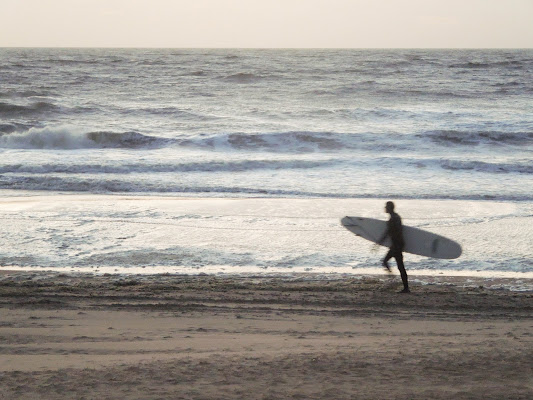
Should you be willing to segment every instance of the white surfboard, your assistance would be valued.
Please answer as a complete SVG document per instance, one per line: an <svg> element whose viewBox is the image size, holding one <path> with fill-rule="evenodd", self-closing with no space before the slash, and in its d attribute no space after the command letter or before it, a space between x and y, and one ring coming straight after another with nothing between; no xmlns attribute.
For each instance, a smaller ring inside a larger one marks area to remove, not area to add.
<svg viewBox="0 0 533 400"><path fill-rule="evenodd" d="M420 229L403 225L403 233L405 244L404 252L435 258L448 259L458 258L462 252L461 246L456 242L445 237ZM389 247L392 243L388 237L382 244L377 241L382 238L387 228L387 221L370 218L347 216L341 219L341 224L348 230L356 235L378 244Z"/></svg>

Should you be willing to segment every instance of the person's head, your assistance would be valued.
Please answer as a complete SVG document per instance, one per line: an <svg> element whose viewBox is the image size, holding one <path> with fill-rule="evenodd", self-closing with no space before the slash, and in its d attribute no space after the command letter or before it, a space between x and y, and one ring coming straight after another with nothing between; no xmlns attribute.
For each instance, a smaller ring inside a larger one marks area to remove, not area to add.
<svg viewBox="0 0 533 400"><path fill-rule="evenodd" d="M394 211L394 207L395 207L393 202L391 201L387 201L385 207L385 211L388 213L393 213Z"/></svg>

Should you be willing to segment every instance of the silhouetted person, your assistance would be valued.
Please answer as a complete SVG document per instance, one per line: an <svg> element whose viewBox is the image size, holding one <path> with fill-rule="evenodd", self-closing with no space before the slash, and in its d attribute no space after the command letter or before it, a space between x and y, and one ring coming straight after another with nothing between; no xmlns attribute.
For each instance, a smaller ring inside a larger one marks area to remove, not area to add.
<svg viewBox="0 0 533 400"><path fill-rule="evenodd" d="M400 293L409 293L408 280L406 271L403 262L403 254L402 254L405 244L403 236L402 222L400 216L394 212L394 202L388 201L385 207L385 211L390 214L390 218L387 224L387 229L378 243L382 243L389 236L391 240L391 245L389 250L383 261L383 266L390 272L390 268L388 262L391 258L395 258L400 273L404 288Z"/></svg>

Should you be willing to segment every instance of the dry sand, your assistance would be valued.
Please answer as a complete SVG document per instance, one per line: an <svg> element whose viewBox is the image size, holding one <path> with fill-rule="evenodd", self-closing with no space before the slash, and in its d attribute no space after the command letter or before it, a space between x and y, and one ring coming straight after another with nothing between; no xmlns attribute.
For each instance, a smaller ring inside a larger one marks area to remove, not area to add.
<svg viewBox="0 0 533 400"><path fill-rule="evenodd" d="M533 293L488 289L484 287L464 287L458 280L449 285L414 285L412 294L398 294L399 281L374 277L326 280L305 276L298 278L184 276L168 275L126 277L13 272L3 271L0 281L0 399L375 399L533 399Z"/></svg>

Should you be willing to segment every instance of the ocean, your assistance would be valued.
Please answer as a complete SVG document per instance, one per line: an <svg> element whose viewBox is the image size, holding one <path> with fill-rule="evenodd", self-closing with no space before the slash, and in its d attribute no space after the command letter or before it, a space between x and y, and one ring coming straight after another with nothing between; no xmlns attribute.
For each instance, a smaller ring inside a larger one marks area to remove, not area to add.
<svg viewBox="0 0 533 400"><path fill-rule="evenodd" d="M385 218L383 201L393 199L406 224L441 233L462 243L465 254L457 260L405 259L408 270L474 273L533 274L533 50L338 50L162 49L0 49L0 192L1 198L0 265L30 269L43 268L135 271L232 273L293 271L355 273L363 268L379 267L380 254L370 253L368 244L340 227L338 220L345 214Z"/></svg>

